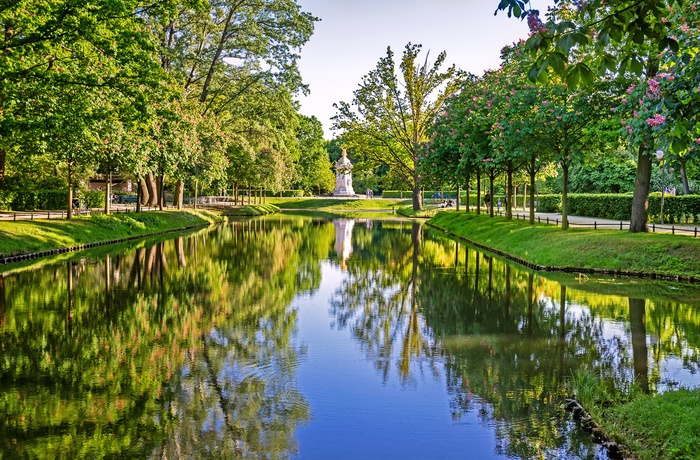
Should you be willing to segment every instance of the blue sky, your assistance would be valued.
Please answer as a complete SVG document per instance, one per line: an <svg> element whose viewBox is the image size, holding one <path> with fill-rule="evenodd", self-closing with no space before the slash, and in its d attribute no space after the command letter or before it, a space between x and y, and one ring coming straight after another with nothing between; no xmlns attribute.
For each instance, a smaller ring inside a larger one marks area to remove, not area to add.
<svg viewBox="0 0 700 460"><path fill-rule="evenodd" d="M493 16L499 0L299 0L302 9L321 18L310 41L302 50L299 66L304 80L310 87L311 96L299 98L302 114L314 115L323 123L326 139L333 136L330 119L335 113L332 103L352 100L352 93L358 86L363 75L374 69L379 58L385 55L387 46L391 47L397 57L408 42L423 44L423 52L429 50L433 59L442 51L447 51L447 63L479 75L486 69L498 67L500 48L528 35L526 22L507 17L503 12ZM534 6L544 10L549 2L545 0L533 0Z"/></svg>

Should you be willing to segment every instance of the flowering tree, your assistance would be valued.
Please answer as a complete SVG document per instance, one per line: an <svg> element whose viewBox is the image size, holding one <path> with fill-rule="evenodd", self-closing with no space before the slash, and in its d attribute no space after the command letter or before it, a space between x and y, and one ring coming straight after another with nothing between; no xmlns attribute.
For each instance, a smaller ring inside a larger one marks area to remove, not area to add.
<svg viewBox="0 0 700 460"><path fill-rule="evenodd" d="M532 80L545 78L550 67L572 86L582 82L586 85L592 85L596 68L599 75L633 73L643 76L640 83L645 84L645 80L656 77L660 64L664 64L663 53L678 53L681 48L693 49L685 44L693 39L693 29L686 17L696 17L697 6L680 0L560 0L550 12L548 21L544 24L539 17L539 12L528 9L530 0L503 0L498 7L521 18L527 18L533 33L528 42L528 47L538 55L529 74ZM631 216L630 232L647 232L647 207L652 164L652 154L656 149L656 136L649 136L637 143L638 150L637 171ZM681 120L685 118L681 109L675 121L681 122L676 130L676 137L685 137ZM668 116L657 111L658 117L650 117L656 125L649 125L656 128L663 124L660 117ZM684 53L687 60L692 52Z"/></svg>

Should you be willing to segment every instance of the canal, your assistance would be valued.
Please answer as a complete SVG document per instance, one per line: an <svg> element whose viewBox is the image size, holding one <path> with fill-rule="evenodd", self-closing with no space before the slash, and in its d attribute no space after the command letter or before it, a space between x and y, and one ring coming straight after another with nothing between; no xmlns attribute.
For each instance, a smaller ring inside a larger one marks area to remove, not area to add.
<svg viewBox="0 0 700 460"><path fill-rule="evenodd" d="M0 281L0 458L64 458L469 459L606 459L606 454L561 408L569 392L565 383L576 371L592 371L622 389L636 380L644 391L659 392L684 386L700 387L700 287L687 284L571 274L535 273L448 238L415 222L384 220L324 220L280 215L46 259L34 265L6 266Z"/></svg>

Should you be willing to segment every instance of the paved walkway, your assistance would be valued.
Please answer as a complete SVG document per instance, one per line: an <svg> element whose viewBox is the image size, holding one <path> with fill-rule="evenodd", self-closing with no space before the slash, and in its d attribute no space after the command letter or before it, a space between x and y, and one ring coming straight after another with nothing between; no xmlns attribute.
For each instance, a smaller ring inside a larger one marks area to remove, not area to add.
<svg viewBox="0 0 700 460"><path fill-rule="evenodd" d="M569 216L568 218L570 227L592 227L596 229L611 229L628 230L630 222L617 220L585 217L577 216ZM671 233L681 235L687 235L697 237L700 233L700 224L660 224L648 223L649 232L666 233ZM536 217L540 222L561 225L562 217L561 213L548 213L536 212ZM513 211L514 217L529 220L529 210L518 209ZM505 211L501 210L500 215L505 215Z"/></svg>

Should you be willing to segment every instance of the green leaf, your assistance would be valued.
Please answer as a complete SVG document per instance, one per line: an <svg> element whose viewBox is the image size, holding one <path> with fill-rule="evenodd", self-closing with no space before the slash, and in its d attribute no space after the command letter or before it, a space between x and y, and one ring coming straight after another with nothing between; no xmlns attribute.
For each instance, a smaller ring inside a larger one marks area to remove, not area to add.
<svg viewBox="0 0 700 460"><path fill-rule="evenodd" d="M587 86L593 85L594 80L594 75L591 69L587 65L583 63L579 63L578 65L580 73L582 83Z"/></svg>
<svg viewBox="0 0 700 460"><path fill-rule="evenodd" d="M561 36L557 42L556 47L563 52L568 54L575 43L575 40L573 34L566 34Z"/></svg>
<svg viewBox="0 0 700 460"><path fill-rule="evenodd" d="M568 74L566 75L565 80L570 90L572 90L577 87L580 80L580 74L578 66L572 66L569 70Z"/></svg>
<svg viewBox="0 0 700 460"><path fill-rule="evenodd" d="M630 62L630 67L631 71L637 75L641 75L643 73L644 67L643 63L639 60L633 58Z"/></svg>

